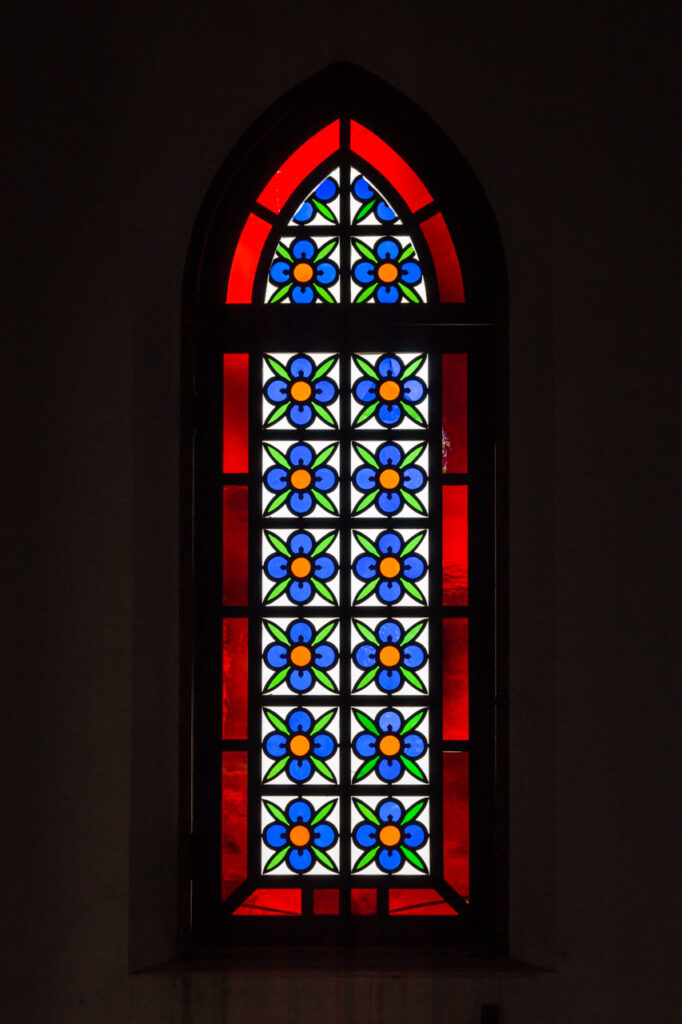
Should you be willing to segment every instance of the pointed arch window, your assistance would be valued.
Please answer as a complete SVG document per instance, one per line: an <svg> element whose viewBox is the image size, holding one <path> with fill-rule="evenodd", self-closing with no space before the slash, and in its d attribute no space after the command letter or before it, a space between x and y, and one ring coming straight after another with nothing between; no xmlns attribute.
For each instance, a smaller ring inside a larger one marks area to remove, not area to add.
<svg viewBox="0 0 682 1024"><path fill-rule="evenodd" d="M391 95L390 141L357 97L386 88L346 67L312 100L301 92L248 141L219 179L197 228L187 281L196 387L194 583L195 606L194 923L199 943L485 942L489 949L501 930L500 795L495 779L495 655L495 489L493 393L499 385L501 258L489 212L469 173L412 105ZM425 167L423 153L446 153L443 167ZM394 143L400 126L409 128L402 147Z"/></svg>

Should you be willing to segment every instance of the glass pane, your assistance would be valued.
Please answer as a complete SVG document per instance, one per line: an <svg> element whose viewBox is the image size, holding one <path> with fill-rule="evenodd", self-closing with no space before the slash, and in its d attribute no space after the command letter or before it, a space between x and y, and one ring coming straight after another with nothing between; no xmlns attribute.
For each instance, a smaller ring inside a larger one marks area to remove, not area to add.
<svg viewBox="0 0 682 1024"><path fill-rule="evenodd" d="M288 303L308 305L314 303L337 303L340 297L338 236L294 235L286 234L280 238L269 271L265 297L267 303Z"/></svg>
<svg viewBox="0 0 682 1024"><path fill-rule="evenodd" d="M293 916L301 914L301 889L257 889L247 898L241 906L233 912L238 916Z"/></svg>
<svg viewBox="0 0 682 1024"><path fill-rule="evenodd" d="M391 235L365 235L351 238L351 300L356 303L373 303L393 305L399 303L421 303L426 301L427 295L421 264L414 243L408 234Z"/></svg>
<svg viewBox="0 0 682 1024"><path fill-rule="evenodd" d="M242 751L229 751L222 754L222 804L221 827L221 884L222 900L226 899L245 879L247 867L247 753Z"/></svg>
<svg viewBox="0 0 682 1024"><path fill-rule="evenodd" d="M443 486L443 603L447 605L466 605L468 601L468 489L466 485Z"/></svg>
<svg viewBox="0 0 682 1024"><path fill-rule="evenodd" d="M469 739L468 710L468 621L464 619L443 619L443 736L444 740L463 741Z"/></svg>
<svg viewBox="0 0 682 1024"><path fill-rule="evenodd" d="M263 516L269 518L326 516L338 516L339 466L339 443L296 441L292 444L287 442L267 443L263 444Z"/></svg>
<svg viewBox="0 0 682 1024"><path fill-rule="evenodd" d="M318 185L300 205L289 222L290 227L316 226L334 224L339 224L340 197L339 192L340 172L337 168L317 184Z"/></svg>
<svg viewBox="0 0 682 1024"><path fill-rule="evenodd" d="M248 354L223 354L223 473L248 473L248 406L249 358Z"/></svg>
<svg viewBox="0 0 682 1024"><path fill-rule="evenodd" d="M406 695L428 694L428 619L401 618L353 620L351 680L354 694L362 692L369 696L380 694L390 696L401 691Z"/></svg>
<svg viewBox="0 0 682 1024"><path fill-rule="evenodd" d="M223 488L223 605L246 605L248 601L248 488L244 486L234 486L230 485Z"/></svg>
<svg viewBox="0 0 682 1024"><path fill-rule="evenodd" d="M222 677L223 695L223 726L222 733L223 739L246 739L248 712L247 704L248 698L248 620L244 618L223 619Z"/></svg>
<svg viewBox="0 0 682 1024"><path fill-rule="evenodd" d="M306 874L321 875L338 874L339 809L337 798L325 799L318 797L303 797L273 796L262 801L262 815L261 870L264 875L297 877Z"/></svg>
<svg viewBox="0 0 682 1024"><path fill-rule="evenodd" d="M339 911L339 890L333 889L319 889L313 891L313 909L315 914L328 915L338 915Z"/></svg>
<svg viewBox="0 0 682 1024"><path fill-rule="evenodd" d="M381 707L352 708L351 733L352 754L351 759L352 783L362 785L386 785L391 784L402 786L428 782L429 774L427 750L429 743L429 714L425 707Z"/></svg>
<svg viewBox="0 0 682 1024"><path fill-rule="evenodd" d="M467 898L469 894L469 783L468 754L463 752L450 753L446 752L443 756L443 826L444 848L444 878L462 897Z"/></svg>
<svg viewBox="0 0 682 1024"><path fill-rule="evenodd" d="M389 915L399 914L411 916L456 916L457 912L444 900L438 892L432 889L389 889Z"/></svg>
<svg viewBox="0 0 682 1024"><path fill-rule="evenodd" d="M393 795L380 799L363 795L363 799L353 798L351 819L353 848L352 853L352 870L355 875L416 875L428 873L430 860L429 849L429 799L406 796L398 800Z"/></svg>
<svg viewBox="0 0 682 1024"><path fill-rule="evenodd" d="M291 708L277 706L263 709L262 718L262 781L264 785L337 785L339 780L339 718L337 708L299 706Z"/></svg>
<svg viewBox="0 0 682 1024"><path fill-rule="evenodd" d="M428 424L428 398L429 362L426 354L412 353L395 354L389 353L384 355L354 354L351 372L352 394L351 402L353 427L374 430L378 428L405 429L426 428Z"/></svg>
<svg viewBox="0 0 682 1024"><path fill-rule="evenodd" d="M351 889L351 913L354 915L375 915L377 911L377 891L374 889Z"/></svg>
<svg viewBox="0 0 682 1024"><path fill-rule="evenodd" d="M281 430L300 430L309 427L316 429L338 429L338 397L339 379L338 356L330 353L320 353L315 355L283 353L265 355L263 363L263 427Z"/></svg>
<svg viewBox="0 0 682 1024"><path fill-rule="evenodd" d="M443 472L456 473L467 473L467 354L450 354L442 356L442 379L443 453L442 464Z"/></svg>
<svg viewBox="0 0 682 1024"><path fill-rule="evenodd" d="M392 439L381 443L354 444L351 456L352 490L352 514L356 516L368 516L429 515L427 459L428 449L426 441L406 443L402 446Z"/></svg>

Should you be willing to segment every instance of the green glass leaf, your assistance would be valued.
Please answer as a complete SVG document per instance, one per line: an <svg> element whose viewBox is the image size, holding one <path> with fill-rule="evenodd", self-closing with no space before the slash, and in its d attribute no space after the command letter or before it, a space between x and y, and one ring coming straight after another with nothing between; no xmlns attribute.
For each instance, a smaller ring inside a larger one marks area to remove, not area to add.
<svg viewBox="0 0 682 1024"><path fill-rule="evenodd" d="M377 558L381 557L378 549L371 539L360 532L354 531L354 537L364 550L373 555Z"/></svg>
<svg viewBox="0 0 682 1024"><path fill-rule="evenodd" d="M422 681L409 669L404 666L401 666L401 671L404 677L409 684L421 692L426 692L426 688Z"/></svg>
<svg viewBox="0 0 682 1024"><path fill-rule="evenodd" d="M294 263L293 257L287 248L281 243L279 243L276 250L277 254L290 262Z"/></svg>
<svg viewBox="0 0 682 1024"><path fill-rule="evenodd" d="M413 625L405 634L400 642L400 646L403 647L410 643L418 637L427 625L428 620L425 619Z"/></svg>
<svg viewBox="0 0 682 1024"><path fill-rule="evenodd" d="M322 626L313 640L311 645L315 647L328 637L333 632L337 625L336 621L325 624L327 625Z"/></svg>
<svg viewBox="0 0 682 1024"><path fill-rule="evenodd" d="M271 815L271 816L284 825L289 826L290 822L286 816L277 805L265 799L264 803L266 808Z"/></svg>
<svg viewBox="0 0 682 1024"><path fill-rule="evenodd" d="M315 382L326 375L333 367L337 361L338 356L331 356L319 365L312 377L312 382Z"/></svg>
<svg viewBox="0 0 682 1024"><path fill-rule="evenodd" d="M269 303L277 303L283 300L292 288L293 284L292 282L288 282L271 295L269 299Z"/></svg>
<svg viewBox="0 0 682 1024"><path fill-rule="evenodd" d="M424 873L428 873L428 868L423 860L416 851L408 849L407 847L400 843L400 849L403 854L410 863Z"/></svg>
<svg viewBox="0 0 682 1024"><path fill-rule="evenodd" d="M311 198L312 203L321 215L331 222L336 224L336 218L334 214L325 204L321 202L313 195Z"/></svg>
<svg viewBox="0 0 682 1024"><path fill-rule="evenodd" d="M353 868L353 872L358 872L370 864L378 854L380 848L377 844L377 846L367 851L358 859Z"/></svg>
<svg viewBox="0 0 682 1024"><path fill-rule="evenodd" d="M266 864L263 870L265 874L277 867L285 858L291 848L291 844L289 844L275 853Z"/></svg>
<svg viewBox="0 0 682 1024"><path fill-rule="evenodd" d="M410 418L420 426L426 426L426 421L420 412L409 403L402 401L399 404L403 410L408 416Z"/></svg>
<svg viewBox="0 0 682 1024"><path fill-rule="evenodd" d="M380 583L378 576L365 585L356 596L354 603L358 604L367 599Z"/></svg>
<svg viewBox="0 0 682 1024"><path fill-rule="evenodd" d="M415 249L410 242L403 250L398 258L398 262L401 263L408 259L415 253Z"/></svg>
<svg viewBox="0 0 682 1024"><path fill-rule="evenodd" d="M417 512L426 516L427 513L425 508L421 501L413 494L403 488L399 489L401 496L406 503Z"/></svg>
<svg viewBox="0 0 682 1024"><path fill-rule="evenodd" d="M356 808L363 818L373 824L380 826L380 822L379 819L372 809L362 801L354 798L354 803Z"/></svg>
<svg viewBox="0 0 682 1024"><path fill-rule="evenodd" d="M352 244L358 253L375 264L379 262L377 257L374 253L371 248L370 248L357 238L353 237L352 240Z"/></svg>
<svg viewBox="0 0 682 1024"><path fill-rule="evenodd" d="M426 535L426 531L420 531L407 541L401 552L401 557L404 558L415 550L423 540Z"/></svg>
<svg viewBox="0 0 682 1024"><path fill-rule="evenodd" d="M327 586L323 582L318 580L314 577L311 577L311 581L318 594L330 603L335 604L335 599L333 594Z"/></svg>
<svg viewBox="0 0 682 1024"><path fill-rule="evenodd" d="M399 735L405 735L418 726L423 720L427 712L427 709L420 709L408 718L400 730Z"/></svg>
<svg viewBox="0 0 682 1024"><path fill-rule="evenodd" d="M361 355L354 354L353 359L360 370L367 376L376 381L379 381L379 375L375 368L366 360Z"/></svg>
<svg viewBox="0 0 682 1024"><path fill-rule="evenodd" d="M292 734L282 718L270 709L264 709L264 712L271 725L277 730L288 736Z"/></svg>
<svg viewBox="0 0 682 1024"><path fill-rule="evenodd" d="M271 766L264 778L264 782L268 782L275 778L283 772L290 759L289 755L285 755Z"/></svg>
<svg viewBox="0 0 682 1024"><path fill-rule="evenodd" d="M400 760L404 767L409 773L420 781L426 781L426 776L419 766L408 758L402 755L401 754Z"/></svg>
<svg viewBox="0 0 682 1024"><path fill-rule="evenodd" d="M378 647L379 643L371 629L362 622L358 620L354 619L353 622L357 630L364 639L376 647Z"/></svg>
<svg viewBox="0 0 682 1024"><path fill-rule="evenodd" d="M270 502L264 511L263 515L268 516L274 512L284 504L291 493L291 487L289 489L274 497Z"/></svg>
<svg viewBox="0 0 682 1024"><path fill-rule="evenodd" d="M315 256L313 261L317 263L324 259L332 253L338 244L338 238L332 239L324 245L322 247Z"/></svg>
<svg viewBox="0 0 682 1024"><path fill-rule="evenodd" d="M379 401L378 400L363 408L353 423L353 427L357 427L373 416L374 413L379 405Z"/></svg>
<svg viewBox="0 0 682 1024"><path fill-rule="evenodd" d="M428 802L424 799L418 801L407 810L399 824L403 827L413 820L418 817Z"/></svg>
<svg viewBox="0 0 682 1024"><path fill-rule="evenodd" d="M269 591L264 600L264 603L267 604L273 601L282 594L288 585L292 577L286 577L285 579L279 582Z"/></svg>
<svg viewBox="0 0 682 1024"><path fill-rule="evenodd" d="M332 799L321 807L315 814L310 823L311 828L326 819L333 809L337 802L336 799Z"/></svg>
<svg viewBox="0 0 682 1024"><path fill-rule="evenodd" d="M316 735L325 729L331 722L337 714L337 708L333 708L321 716L314 724L309 734L311 737Z"/></svg>
<svg viewBox="0 0 682 1024"><path fill-rule="evenodd" d="M373 771L380 758L378 755L361 766L356 772L352 780L354 783L360 781Z"/></svg>
<svg viewBox="0 0 682 1024"><path fill-rule="evenodd" d="M360 679L355 686L353 692L357 692L367 687L373 680L379 671L381 666L375 666L367 671Z"/></svg>
<svg viewBox="0 0 682 1024"><path fill-rule="evenodd" d="M420 354L405 366L399 380L404 380L411 376L419 370L425 361L426 357L426 354Z"/></svg>
<svg viewBox="0 0 682 1024"><path fill-rule="evenodd" d="M269 692L277 688L285 679L290 670L290 666L286 666L277 673L270 679L265 688L265 692Z"/></svg>
<svg viewBox="0 0 682 1024"><path fill-rule="evenodd" d="M334 304L336 300L330 291L325 287L316 282L313 282L313 287L318 296L322 298L326 303Z"/></svg>
<svg viewBox="0 0 682 1024"><path fill-rule="evenodd" d="M270 355L265 355L265 358L270 368L274 374L283 378L288 381L292 380L290 373L282 363L274 357Z"/></svg>
<svg viewBox="0 0 682 1024"><path fill-rule="evenodd" d="M266 420L264 426L267 427L271 426L283 417L284 417L291 404L291 401L287 401L283 406L279 406L272 411Z"/></svg>
<svg viewBox="0 0 682 1024"><path fill-rule="evenodd" d="M266 443L264 446L271 460L288 470L292 468L290 463L286 456L272 445Z"/></svg>
<svg viewBox="0 0 682 1024"><path fill-rule="evenodd" d="M421 603L426 604L426 600L423 594L417 586L410 581L402 577L401 576L401 581L406 590L413 598Z"/></svg>
<svg viewBox="0 0 682 1024"><path fill-rule="evenodd" d="M333 692L337 692L337 689L332 679L322 670L314 666L311 666L311 670L318 681L325 687Z"/></svg>
<svg viewBox="0 0 682 1024"><path fill-rule="evenodd" d="M332 414L323 406L312 400L311 404L315 412L322 420L332 427L336 427L336 421Z"/></svg>
<svg viewBox="0 0 682 1024"><path fill-rule="evenodd" d="M378 471L380 466L376 458L369 450L359 443L355 443L354 447L359 456L363 459L363 461Z"/></svg>
<svg viewBox="0 0 682 1024"><path fill-rule="evenodd" d="M312 463L310 468L313 470L318 468L326 463L337 448L337 444L333 443L324 448L316 457Z"/></svg>
<svg viewBox="0 0 682 1024"><path fill-rule="evenodd" d="M421 298L418 293L411 288L402 281L398 281L397 283L400 290L412 303L421 303Z"/></svg>
<svg viewBox="0 0 682 1024"><path fill-rule="evenodd" d="M376 737L380 737L380 730L371 718L359 709L353 707L353 713L361 726Z"/></svg>
<svg viewBox="0 0 682 1024"><path fill-rule="evenodd" d="M270 620L263 620L266 628L273 638L288 647L292 646L285 632L275 623Z"/></svg>
<svg viewBox="0 0 682 1024"><path fill-rule="evenodd" d="M269 531L266 531L266 537L274 549L287 558L292 557L285 543L275 534Z"/></svg>
<svg viewBox="0 0 682 1024"><path fill-rule="evenodd" d="M426 448L426 444L419 444L409 452L405 456L401 462L399 468L404 469L408 467L418 459Z"/></svg>
<svg viewBox="0 0 682 1024"><path fill-rule="evenodd" d="M360 513L372 505L380 493L380 489L375 489L375 490L363 496L353 509L352 514L355 515Z"/></svg>
<svg viewBox="0 0 682 1024"><path fill-rule="evenodd" d="M311 488L311 494L320 505L326 510L332 514L338 514L335 506L329 498L321 492L314 488Z"/></svg>
<svg viewBox="0 0 682 1024"><path fill-rule="evenodd" d="M354 223L361 223L369 214L372 210L376 202L376 196L367 202L355 215Z"/></svg>
<svg viewBox="0 0 682 1024"><path fill-rule="evenodd" d="M311 754L310 758L313 765L318 772L320 774L329 781L333 783L336 783L336 778L333 772L325 762Z"/></svg>
<svg viewBox="0 0 682 1024"><path fill-rule="evenodd" d="M328 549L333 542L337 534L337 531L331 531L320 538L310 554L310 559L317 557Z"/></svg>
<svg viewBox="0 0 682 1024"><path fill-rule="evenodd" d="M331 857L325 852L313 845L311 845L311 850L320 862L331 871L337 872L337 868Z"/></svg>
<svg viewBox="0 0 682 1024"><path fill-rule="evenodd" d="M377 289L378 287L378 282L373 282L355 296L354 303L362 303L368 301Z"/></svg>

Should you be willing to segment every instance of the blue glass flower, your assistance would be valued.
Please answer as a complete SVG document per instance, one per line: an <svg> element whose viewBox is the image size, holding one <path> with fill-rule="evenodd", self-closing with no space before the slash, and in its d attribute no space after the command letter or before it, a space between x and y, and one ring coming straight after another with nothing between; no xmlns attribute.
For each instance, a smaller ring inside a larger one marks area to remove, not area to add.
<svg viewBox="0 0 682 1024"><path fill-rule="evenodd" d="M262 837L266 846L275 851L263 868L264 874L272 871L285 860L288 867L291 871L301 874L308 872L316 860L331 872L339 870L327 851L337 843L338 832L335 826L327 820L336 805L336 800L331 800L316 811L310 801L298 797L288 803L284 810L270 800L264 800L264 806L274 820L263 829Z"/></svg>
<svg viewBox="0 0 682 1024"><path fill-rule="evenodd" d="M329 205L338 195L339 189L335 179L328 177L321 182L311 194L299 207L293 217L295 224L304 225L310 223L317 213L332 223L337 223L337 218Z"/></svg>
<svg viewBox="0 0 682 1024"><path fill-rule="evenodd" d="M317 631L307 619L298 619L290 624L285 631L275 622L264 619L264 625L274 641L267 646L263 654L264 662L274 673L264 686L264 692L271 692L286 682L290 690L298 694L306 693L313 687L316 681L332 692L337 692L337 687L327 671L337 663L339 656L337 648L326 641L337 626L337 622L328 622Z"/></svg>
<svg viewBox="0 0 682 1024"><path fill-rule="evenodd" d="M353 246L362 258L353 264L351 269L353 280L362 288L353 301L360 303L373 299L380 304L394 304L404 299L416 303L422 302L421 296L411 286L419 283L422 278L422 270L416 259L414 245L408 240L404 246L397 238L389 237L381 238L371 247L355 236L352 240Z"/></svg>
<svg viewBox="0 0 682 1024"><path fill-rule="evenodd" d="M328 258L338 245L338 238L330 239L318 249L317 243L311 238L300 238L288 246L280 240L275 254L281 258L273 260L269 273L269 281L278 288L269 298L270 303L282 302L286 297L295 304L308 304L319 301L335 304L336 300L329 288L338 279L339 267Z"/></svg>
<svg viewBox="0 0 682 1024"><path fill-rule="evenodd" d="M317 367L310 356L300 354L290 358L286 367L272 355L266 355L265 359L274 376L267 380L264 387L265 396L275 407L266 418L264 426L269 428L285 416L293 428L304 428L311 424L316 416L329 426L337 428L337 422L328 407L337 397L338 389L334 381L326 376L337 362L338 356L330 356Z"/></svg>
<svg viewBox="0 0 682 1024"><path fill-rule="evenodd" d="M393 353L379 357L375 366L362 356L354 355L354 361L363 375L354 383L353 392L354 399L363 406L352 425L356 428L374 416L382 426L391 427L398 426L406 416L421 427L426 427L426 421L420 410L415 407L426 398L427 388L424 380L415 376L426 360L425 353L413 359L405 366L401 358Z"/></svg>
<svg viewBox="0 0 682 1024"><path fill-rule="evenodd" d="M365 731L358 733L353 740L353 751L363 762L356 772L352 780L355 784L374 772L383 783L397 783L406 771L420 782L426 782L426 775L416 761L424 756L428 746L426 738L422 733L414 731L426 716L426 708L413 713L405 722L402 714L394 709L383 709L373 719L360 709L352 708L358 722Z"/></svg>
<svg viewBox="0 0 682 1024"><path fill-rule="evenodd" d="M402 625L395 620L385 619L374 631L365 623L354 620L355 627L364 640L354 648L352 656L354 663L363 673L354 687L354 693L363 690L373 682L388 695L399 690L405 682L420 692L426 692L426 687L416 673L425 663L428 657L425 647L415 641L425 628L429 620L423 620L413 625L405 632Z"/></svg>
<svg viewBox="0 0 682 1024"><path fill-rule="evenodd" d="M338 531L332 531L316 541L308 531L296 531L289 534L286 542L277 533L266 531L265 536L277 553L267 557L264 566L265 575L275 583L265 598L265 604L271 603L286 591L286 596L292 603L301 605L309 603L315 593L328 602L335 603L335 597L325 582L338 574L338 564L335 558L324 553L334 541Z"/></svg>
<svg viewBox="0 0 682 1024"><path fill-rule="evenodd" d="M386 604L394 604L400 601L406 593L419 602L425 604L425 596L416 584L426 574L426 563L423 557L413 553L426 536L426 531L420 531L405 542L401 534L393 531L383 531L375 542L359 531L353 534L365 553L355 558L352 568L356 578L366 582L355 597L355 604L363 603L376 589L379 600Z"/></svg>
<svg viewBox="0 0 682 1024"><path fill-rule="evenodd" d="M353 223L360 223L364 221L373 213L382 224L392 224L398 219L395 212L376 191L364 176L359 175L352 181L352 195L362 204L355 215Z"/></svg>
<svg viewBox="0 0 682 1024"><path fill-rule="evenodd" d="M398 444L388 441L379 446L375 455L361 444L354 444L355 450L363 461L363 465L355 470L352 477L354 487L364 493L353 510L354 515L365 511L375 504L379 511L389 517L400 513L405 504L418 514L427 515L427 510L415 493L424 488L427 478L423 468L413 465L426 449L426 443L419 444L406 454Z"/></svg>
<svg viewBox="0 0 682 1024"><path fill-rule="evenodd" d="M305 442L297 442L290 446L285 454L273 445L265 444L265 449L275 465L266 471L263 479L266 488L275 495L264 510L264 516L274 514L285 502L292 515L306 516L317 506L334 515L339 515L335 505L326 494L338 485L338 473L328 463L338 446L334 444L327 446L316 456L313 448Z"/></svg>
<svg viewBox="0 0 682 1024"><path fill-rule="evenodd" d="M336 752L337 743L334 737L325 730L337 714L337 709L332 709L315 720L308 710L297 708L289 712L285 722L274 710L265 708L264 713L274 730L263 737L262 748L265 755L274 761L264 776L263 782L271 782L285 771L290 781L297 784L305 783L316 771L328 781L336 782L335 774L325 762Z"/></svg>
<svg viewBox="0 0 682 1024"><path fill-rule="evenodd" d="M364 851L354 865L353 871L358 872L366 868L375 860L380 870L390 875L401 870L406 861L422 872L428 873L428 867L417 851L425 845L428 839L428 832L424 824L416 820L427 805L427 800L420 800L406 810L399 800L387 797L378 804L375 811L361 800L354 799L354 803L363 820L354 827L352 838L357 847Z"/></svg>

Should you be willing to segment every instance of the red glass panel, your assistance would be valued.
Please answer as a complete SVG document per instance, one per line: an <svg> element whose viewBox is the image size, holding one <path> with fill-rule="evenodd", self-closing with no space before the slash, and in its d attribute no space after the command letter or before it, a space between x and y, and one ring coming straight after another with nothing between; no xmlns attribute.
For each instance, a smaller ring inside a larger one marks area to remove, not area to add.
<svg viewBox="0 0 682 1024"><path fill-rule="evenodd" d="M248 619L223 619L222 679L223 691L223 739L246 739L247 735L248 665Z"/></svg>
<svg viewBox="0 0 682 1024"><path fill-rule="evenodd" d="M468 489L466 485L443 486L443 604L448 605L466 605L468 601Z"/></svg>
<svg viewBox="0 0 682 1024"><path fill-rule="evenodd" d="M458 741L469 740L468 714L468 619L443 619L443 739Z"/></svg>
<svg viewBox="0 0 682 1024"><path fill-rule="evenodd" d="M457 916L457 912L444 900L438 892L432 889L389 889L389 914L399 914L411 916Z"/></svg>
<svg viewBox="0 0 682 1024"><path fill-rule="evenodd" d="M446 752L443 756L443 826L444 848L444 878L462 897L467 898L469 894L469 783L468 754L463 752Z"/></svg>
<svg viewBox="0 0 682 1024"><path fill-rule="evenodd" d="M223 355L223 473L248 473L248 394L249 354L233 353Z"/></svg>
<svg viewBox="0 0 682 1024"><path fill-rule="evenodd" d="M223 901L244 881L247 869L247 753L243 751L229 751L222 754L222 807L221 830L221 888Z"/></svg>
<svg viewBox="0 0 682 1024"><path fill-rule="evenodd" d="M442 467L444 472L467 473L467 354L451 354L442 356L442 398L443 458Z"/></svg>
<svg viewBox="0 0 682 1024"><path fill-rule="evenodd" d="M321 889L319 890L313 890L313 906L314 914L325 915L338 915L339 911L339 891L336 889Z"/></svg>
<svg viewBox="0 0 682 1024"><path fill-rule="evenodd" d="M228 605L246 605L248 601L248 488L244 486L224 486L223 491L223 604Z"/></svg>
<svg viewBox="0 0 682 1024"><path fill-rule="evenodd" d="M295 189L303 180L310 173L324 160L338 149L340 144L340 122L336 120L315 134L292 153L273 176L258 197L258 202L275 213L279 213Z"/></svg>
<svg viewBox="0 0 682 1024"><path fill-rule="evenodd" d="M351 889L351 911L353 915L375 915L377 912L377 891L374 889Z"/></svg>
<svg viewBox="0 0 682 1024"><path fill-rule="evenodd" d="M393 186L397 191L413 213L431 201L432 197L421 180L399 154L373 132L351 119L350 126L351 149L375 167Z"/></svg>
<svg viewBox="0 0 682 1024"><path fill-rule="evenodd" d="M241 303L252 303L253 283L263 246L271 228L270 224L253 214L249 214L237 244L230 269L227 288L226 303L236 304Z"/></svg>
<svg viewBox="0 0 682 1024"><path fill-rule="evenodd" d="M256 889L233 913L237 916L265 916L282 915L289 916L301 914L301 889L269 889Z"/></svg>
<svg viewBox="0 0 682 1024"><path fill-rule="evenodd" d="M421 223L421 227L430 250L434 265L438 284L440 302L465 302L465 296L462 275L458 257L449 231L442 215L439 213Z"/></svg>

